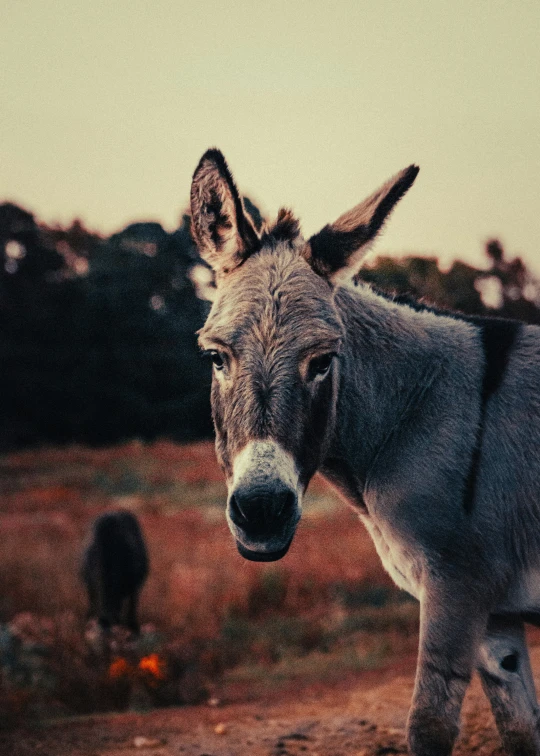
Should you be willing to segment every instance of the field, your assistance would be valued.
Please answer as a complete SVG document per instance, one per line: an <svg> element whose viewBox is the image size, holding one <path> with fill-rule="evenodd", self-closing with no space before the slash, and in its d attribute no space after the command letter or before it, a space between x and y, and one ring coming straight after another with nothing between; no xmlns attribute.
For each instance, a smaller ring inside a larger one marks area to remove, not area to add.
<svg viewBox="0 0 540 756"><path fill-rule="evenodd" d="M390 583L357 516L319 479L310 488L303 521L289 555L271 566L245 562L238 554L224 520L225 488L210 443L182 447L161 441L148 446L138 443L100 450L77 447L31 451L8 455L1 460L0 532L0 654L2 674L1 701L4 723L13 726L23 720L114 710L141 709L217 699L235 701L278 695L300 684L337 683L348 676L385 667L399 657L410 657L416 646L417 606ZM118 508L130 509L138 515L150 550L151 572L142 594L140 616L144 631L135 644L118 630L109 649L101 647L94 627L86 622L86 597L77 572L85 535L91 522L101 511Z"/></svg>
<svg viewBox="0 0 540 756"><path fill-rule="evenodd" d="M268 565L245 562L237 553L224 520L225 489L210 443L182 446L161 442L148 445L136 443L100 450L79 447L43 449L8 455L0 460L0 753L27 756L38 752L44 756L172 756L372 756L405 752L405 724L414 676L418 615L417 605L391 585L357 516L318 478L311 485L302 522L290 552L281 562ZM119 629L105 645L92 622L86 622L86 598L77 571L88 526L101 511L119 508L130 509L140 518L149 549L152 568L141 599L142 634L136 642ZM476 680L465 705L464 728L456 753L489 756L502 753L487 704ZM532 649L533 666L540 667L540 648ZM538 632L529 637L537 647Z"/></svg>

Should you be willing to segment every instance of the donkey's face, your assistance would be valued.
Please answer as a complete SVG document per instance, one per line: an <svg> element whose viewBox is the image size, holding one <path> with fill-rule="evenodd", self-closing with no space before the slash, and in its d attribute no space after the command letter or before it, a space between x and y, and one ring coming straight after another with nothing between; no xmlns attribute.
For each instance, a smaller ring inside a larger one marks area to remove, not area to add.
<svg viewBox="0 0 540 756"><path fill-rule="evenodd" d="M242 554L249 558L272 560L284 555L291 541L300 515L302 494L320 462L332 429L336 402L341 326L333 305L331 288L322 278L316 275L289 242L267 239L258 253L225 278L219 287L209 318L200 335L201 346L211 354L213 361L212 407L217 437L217 452L228 482L229 496L227 511L228 521Z"/></svg>
<svg viewBox="0 0 540 756"><path fill-rule="evenodd" d="M337 403L342 327L333 299L333 281L346 270L356 274L360 252L376 234L390 210L414 180L418 169L410 167L363 203L305 243L300 234L297 221L287 211L281 211L274 226L257 233L245 211L222 154L210 149L203 157L194 175L191 197L193 234L200 252L216 273L217 294L207 321L200 333L200 343L213 359L212 405L218 458L226 476L228 488L227 519L241 555L249 559L271 562L287 553L300 517L302 496L310 480L321 463L331 441Z"/></svg>

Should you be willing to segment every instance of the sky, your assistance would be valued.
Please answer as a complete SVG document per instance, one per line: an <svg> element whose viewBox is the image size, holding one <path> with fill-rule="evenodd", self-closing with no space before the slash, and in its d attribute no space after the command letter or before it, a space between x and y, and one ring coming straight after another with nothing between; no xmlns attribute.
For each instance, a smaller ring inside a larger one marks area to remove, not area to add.
<svg viewBox="0 0 540 756"><path fill-rule="evenodd" d="M67 224L77 216L91 229L110 234L135 220L156 220L172 231L187 205L191 176L202 153L211 145L222 149L241 189L271 218L281 205L291 206L300 217L307 237L367 196L393 174L414 161L422 167L415 185L396 209L374 251L398 255L410 252L439 255L445 265L456 257L481 265L485 240L500 237L511 256L521 255L540 275L540 3L536 0L456 0L446 3L429 0L290 0L283 2L128 0L0 0L0 199L20 203L46 222Z"/></svg>

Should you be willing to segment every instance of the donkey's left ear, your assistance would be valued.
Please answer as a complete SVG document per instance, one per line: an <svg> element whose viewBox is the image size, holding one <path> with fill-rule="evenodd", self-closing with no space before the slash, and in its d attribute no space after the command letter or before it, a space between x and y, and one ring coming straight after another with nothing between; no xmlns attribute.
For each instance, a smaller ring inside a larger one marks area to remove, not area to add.
<svg viewBox="0 0 540 756"><path fill-rule="evenodd" d="M215 271L218 279L242 263L251 253L260 247L260 239L249 217L246 212L230 171L222 153L216 149L209 149L202 157L193 176L191 191L192 234L201 256Z"/></svg>
<svg viewBox="0 0 540 756"><path fill-rule="evenodd" d="M393 208L413 183L419 171L417 166L411 165L393 177L363 202L341 216L332 224L326 226L310 239L303 251L303 255L317 273L334 282L355 276L360 268L360 264Z"/></svg>

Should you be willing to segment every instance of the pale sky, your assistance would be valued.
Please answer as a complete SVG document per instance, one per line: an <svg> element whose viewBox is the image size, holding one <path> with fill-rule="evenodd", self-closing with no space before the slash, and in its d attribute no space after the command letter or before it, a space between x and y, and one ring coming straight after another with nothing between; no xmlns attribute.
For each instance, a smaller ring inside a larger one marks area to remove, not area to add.
<svg viewBox="0 0 540 756"><path fill-rule="evenodd" d="M374 251L437 253L445 263L457 256L479 264L485 239L498 236L512 255L520 254L540 274L540 2L536 0L387 0L256 2L104 0L0 0L0 198L22 203L44 221L68 223L77 215L91 228L108 234L135 220L159 220L168 230L175 228L188 199L191 175L202 153L210 145L222 149L241 189L271 217L283 203L295 209L308 236L355 204L398 170L414 161L422 167L416 183L395 212Z"/></svg>

